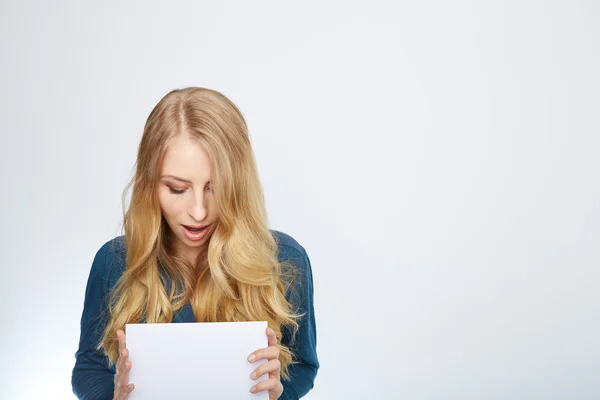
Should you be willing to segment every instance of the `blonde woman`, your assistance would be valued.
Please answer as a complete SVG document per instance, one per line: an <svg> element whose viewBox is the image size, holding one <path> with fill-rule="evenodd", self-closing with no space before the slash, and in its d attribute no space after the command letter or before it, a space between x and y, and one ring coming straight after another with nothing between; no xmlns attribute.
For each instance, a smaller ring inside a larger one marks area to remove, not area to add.
<svg viewBox="0 0 600 400"><path fill-rule="evenodd" d="M263 194L245 120L236 106L221 93L209 89L194 87L170 91L154 108L147 119L138 152L135 175L124 190L123 203L128 189L133 188L123 223L124 234L106 242L96 253L88 279L81 321L81 335L72 376L73 392L81 399L126 399L135 388L135 382L129 382L129 372L133 368L126 345L125 324L130 323L268 321L268 346L249 355L248 362L268 360L254 370L253 380L267 374L269 378L247 389L254 393L268 391L270 399L298 399L312 389L319 365L316 350L316 335L311 264L305 249L291 236L268 228Z"/></svg>

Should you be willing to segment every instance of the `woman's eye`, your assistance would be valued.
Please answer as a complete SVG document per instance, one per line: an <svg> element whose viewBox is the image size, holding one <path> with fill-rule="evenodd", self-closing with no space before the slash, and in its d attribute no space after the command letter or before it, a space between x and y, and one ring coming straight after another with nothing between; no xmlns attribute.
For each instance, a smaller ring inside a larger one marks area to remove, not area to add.
<svg viewBox="0 0 600 400"><path fill-rule="evenodd" d="M185 189L181 190L177 190L170 187L169 188L170 192L173 194L183 194L185 191Z"/></svg>

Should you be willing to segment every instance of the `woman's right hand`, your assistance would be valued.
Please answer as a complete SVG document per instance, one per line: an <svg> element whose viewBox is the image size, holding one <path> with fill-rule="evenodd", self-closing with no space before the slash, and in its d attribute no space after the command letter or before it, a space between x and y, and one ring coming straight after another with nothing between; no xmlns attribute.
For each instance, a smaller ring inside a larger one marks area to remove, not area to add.
<svg viewBox="0 0 600 400"><path fill-rule="evenodd" d="M132 365L128 358L128 350L126 347L126 337L123 330L118 330L117 334L119 345L119 357L116 364L116 372L114 380L114 395L113 400L124 400L128 399L128 395L133 391L134 385L129 383L129 372Z"/></svg>

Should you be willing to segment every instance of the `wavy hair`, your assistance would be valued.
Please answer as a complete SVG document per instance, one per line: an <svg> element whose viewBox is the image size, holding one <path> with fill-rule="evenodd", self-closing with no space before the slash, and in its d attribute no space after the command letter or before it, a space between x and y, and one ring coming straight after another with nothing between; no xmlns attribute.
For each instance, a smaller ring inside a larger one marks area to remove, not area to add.
<svg viewBox="0 0 600 400"><path fill-rule="evenodd" d="M127 252L125 269L110 296L108 310L108 322L100 342L111 365L118 359L117 331L129 323L170 323L176 311L190 301L196 320L201 322L248 321L266 321L276 334L280 351L281 377L289 379L288 367L293 361L292 351L281 342L283 327L290 326L297 334L299 314L295 314L292 306L284 295L291 287L296 273L292 264L278 262L278 245L268 227L263 194L245 120L236 106L224 94L206 88L192 87L171 91L163 97L151 112L146 122L138 151L134 176L123 191L123 227ZM162 158L171 138L181 134L188 134L199 142L210 156L212 167L211 180L219 217L204 256L199 258L195 266L175 251L174 236L161 212L157 192ZM131 197L127 210L124 198L133 185Z"/></svg>

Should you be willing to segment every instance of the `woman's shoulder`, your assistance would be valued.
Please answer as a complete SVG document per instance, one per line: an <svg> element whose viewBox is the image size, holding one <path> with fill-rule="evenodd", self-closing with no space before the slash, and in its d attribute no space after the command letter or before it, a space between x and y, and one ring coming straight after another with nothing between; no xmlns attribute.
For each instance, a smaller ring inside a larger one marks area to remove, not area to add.
<svg viewBox="0 0 600 400"><path fill-rule="evenodd" d="M126 252L125 239L124 234L113 238L107 241L97 250L92 267L93 273L100 276L113 280L118 279L125 269L126 263Z"/></svg>
<svg viewBox="0 0 600 400"><path fill-rule="evenodd" d="M278 259L280 263L288 263L292 264L296 273L292 274L292 290L286 290L286 299L297 306L300 313L312 309L313 285L312 268L310 259L305 249L295 238L288 234L280 231L271 230L278 245ZM288 275L284 273L288 278Z"/></svg>
<svg viewBox="0 0 600 400"><path fill-rule="evenodd" d="M307 279L312 273L312 268L310 263L310 259L305 249L294 237L287 233L270 229L278 245L278 258L279 262L288 262L295 266L303 276L303 279Z"/></svg>
<svg viewBox="0 0 600 400"><path fill-rule="evenodd" d="M291 235L281 231L270 229L271 232L278 246L279 253L288 257L292 257L297 256L303 257L307 255L305 248Z"/></svg>
<svg viewBox="0 0 600 400"><path fill-rule="evenodd" d="M108 261L115 263L120 263L125 261L126 255L125 235L121 235L113 238L107 241L102 245L98 251L101 255L105 256Z"/></svg>

